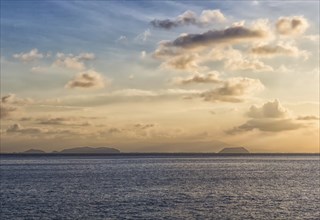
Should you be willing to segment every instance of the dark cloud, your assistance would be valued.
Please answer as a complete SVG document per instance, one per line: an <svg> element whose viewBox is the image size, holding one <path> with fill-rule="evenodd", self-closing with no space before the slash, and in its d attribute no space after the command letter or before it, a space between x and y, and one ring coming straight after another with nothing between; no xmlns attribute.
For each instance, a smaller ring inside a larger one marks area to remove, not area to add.
<svg viewBox="0 0 320 220"><path fill-rule="evenodd" d="M155 19L150 22L151 25L157 28L171 29L171 28L179 26L179 23L175 21L169 20L171 19L167 19L161 20Z"/></svg>
<svg viewBox="0 0 320 220"><path fill-rule="evenodd" d="M211 45L219 44L223 43L232 44L246 41L250 41L258 39L262 39L267 38L269 34L267 30L259 29L253 29L247 28L243 26L237 26L233 27L229 27L223 30L211 30L204 33L198 34L186 34L177 38L174 41L167 45L184 48L188 48L203 47Z"/></svg>
<svg viewBox="0 0 320 220"><path fill-rule="evenodd" d="M204 26L213 23L217 23L222 22L226 20L225 16L222 14L220 10L203 10L200 16L198 16L193 12L191 11L187 11L177 17L173 19L162 19L164 20L155 19L150 22L151 25L156 28L169 29L170 29L181 26L191 25Z"/></svg>

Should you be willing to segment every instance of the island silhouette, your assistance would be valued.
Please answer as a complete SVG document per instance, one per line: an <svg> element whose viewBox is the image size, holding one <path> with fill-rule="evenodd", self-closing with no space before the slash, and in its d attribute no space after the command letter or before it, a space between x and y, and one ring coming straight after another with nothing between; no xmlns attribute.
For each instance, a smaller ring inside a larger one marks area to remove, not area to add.
<svg viewBox="0 0 320 220"><path fill-rule="evenodd" d="M232 147L230 148L224 148L220 151L217 153L222 154L246 154L250 153L246 148L242 147Z"/></svg>
<svg viewBox="0 0 320 220"><path fill-rule="evenodd" d="M45 152L45 151L38 149L30 149L20 153L24 154L49 154L47 153L56 154L116 154L121 153L121 151L115 148L107 147L92 147L87 146L83 147L77 147L64 149L60 151ZM246 148L242 147L226 147L219 151L218 154L246 154L250 153Z"/></svg>
<svg viewBox="0 0 320 220"><path fill-rule="evenodd" d="M119 150L115 148L105 147L91 147L85 146L87 147L79 147L64 149L60 151L56 151L50 152L54 154L60 154L58 153L65 154L104 154L117 153L121 153L120 150ZM28 154L45 154L46 152L42 150L36 149L30 149L21 153Z"/></svg>
<svg viewBox="0 0 320 220"><path fill-rule="evenodd" d="M45 151L37 149L31 149L27 150L21 153L30 154L40 154L47 153Z"/></svg>

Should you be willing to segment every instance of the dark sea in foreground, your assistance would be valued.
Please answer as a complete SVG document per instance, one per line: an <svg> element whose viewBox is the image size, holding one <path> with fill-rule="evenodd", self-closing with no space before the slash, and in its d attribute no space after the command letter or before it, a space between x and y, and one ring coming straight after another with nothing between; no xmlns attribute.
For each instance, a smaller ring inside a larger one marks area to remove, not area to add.
<svg viewBox="0 0 320 220"><path fill-rule="evenodd" d="M138 155L100 155L1 155L1 195L0 199L1 207L1 220L8 219L320 219L320 162L319 155L220 155L190 154L164 155L158 154Z"/></svg>

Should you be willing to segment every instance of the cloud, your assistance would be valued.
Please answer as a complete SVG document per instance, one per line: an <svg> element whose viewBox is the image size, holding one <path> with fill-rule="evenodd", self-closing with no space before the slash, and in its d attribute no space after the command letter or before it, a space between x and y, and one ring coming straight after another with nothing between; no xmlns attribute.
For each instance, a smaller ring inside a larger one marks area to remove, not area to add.
<svg viewBox="0 0 320 220"><path fill-rule="evenodd" d="M76 118L72 117L68 118L64 117L57 117L53 118L44 118L38 119L39 123L39 124L46 125L58 125L75 126L87 126L91 125L91 123L87 121L86 122L82 122L81 123L80 118Z"/></svg>
<svg viewBox="0 0 320 220"><path fill-rule="evenodd" d="M5 131L8 133L14 133L31 134L38 134L43 133L43 130L39 128L24 128L19 124L17 123L12 125Z"/></svg>
<svg viewBox="0 0 320 220"><path fill-rule="evenodd" d="M143 33L142 33L136 36L135 40L138 41L142 42L146 42L151 35L151 33L150 29L145 30Z"/></svg>
<svg viewBox="0 0 320 220"><path fill-rule="evenodd" d="M259 60L253 59L247 59L244 58L240 59L230 59L226 60L225 64L225 68L235 71L236 70L243 70L241 71L249 70L258 72L265 71L272 71L274 70L271 66L267 65L266 64Z"/></svg>
<svg viewBox="0 0 320 220"><path fill-rule="evenodd" d="M206 25L212 23L218 23L225 22L226 20L225 16L223 14L220 10L203 10L199 18L198 24L199 23L201 25Z"/></svg>
<svg viewBox="0 0 320 220"><path fill-rule="evenodd" d="M4 103L13 103L15 99L16 95L15 97L15 94L9 94L7 95L6 95L2 97L1 98L1 102Z"/></svg>
<svg viewBox="0 0 320 220"><path fill-rule="evenodd" d="M212 61L222 61L224 62L224 66L226 69L235 71L238 70L249 70L258 72L261 71L274 71L273 67L268 65L254 57L250 56L245 56L242 51L234 49L231 45L226 47L216 47L211 50L208 54L206 58L203 58Z"/></svg>
<svg viewBox="0 0 320 220"><path fill-rule="evenodd" d="M245 78L236 77L238 78L233 78L226 80L222 86L202 93L200 96L201 97L206 101L221 102L242 102L243 100L243 96L249 94L254 91L260 90L264 87L260 81L260 80L257 79Z"/></svg>
<svg viewBox="0 0 320 220"><path fill-rule="evenodd" d="M35 48L31 50L31 51L23 53L24 52L22 52L18 54L14 54L13 56L14 58L24 62L30 62L35 60L40 59L44 57L44 55L38 51L39 50Z"/></svg>
<svg viewBox="0 0 320 220"><path fill-rule="evenodd" d="M250 42L254 40L264 39L270 36L269 30L264 28L259 27L255 29L253 28L249 28L242 26L235 26L233 27L229 27L223 30L210 30L206 32L199 34L186 34L181 36L177 38L173 41L167 43L167 46L172 46L176 47L192 49L202 47L213 46L219 44L235 44L243 42Z"/></svg>
<svg viewBox="0 0 320 220"><path fill-rule="evenodd" d="M79 74L65 85L65 88L102 88L106 86L107 80L99 73L93 70L88 70Z"/></svg>
<svg viewBox="0 0 320 220"><path fill-rule="evenodd" d="M140 56L143 60L147 55L146 51L141 51L141 54Z"/></svg>
<svg viewBox="0 0 320 220"><path fill-rule="evenodd" d="M180 70L192 72L193 71L199 70L200 68L198 64L199 60L199 55L195 53L185 54L173 57L174 58L169 59L165 62L163 64L164 67L167 67L176 70Z"/></svg>
<svg viewBox="0 0 320 220"><path fill-rule="evenodd" d="M298 123L295 119L291 117L290 111L282 106L278 100L274 100L266 103L259 107L253 105L246 114L250 119L245 123L225 132L229 134L235 134L255 130L266 132L279 132L298 129L307 126L302 123Z"/></svg>
<svg viewBox="0 0 320 220"><path fill-rule="evenodd" d="M175 84L182 85L186 85L196 83L220 83L221 81L219 78L219 73L215 71L211 71L211 72L205 75L206 74L196 74L191 76L187 78L185 78L177 77L173 79L173 83Z"/></svg>
<svg viewBox="0 0 320 220"><path fill-rule="evenodd" d="M29 70L33 73L44 73L48 72L48 68L47 67L35 66L33 67Z"/></svg>
<svg viewBox="0 0 320 220"><path fill-rule="evenodd" d="M272 46L273 45L264 45L251 48L251 50L250 52L254 55L264 57L284 56L288 56L299 57L301 56L305 58L306 59L308 58L309 54L307 51L302 51L300 50L295 46L289 43L283 44L284 43L280 43L280 44Z"/></svg>
<svg viewBox="0 0 320 220"><path fill-rule="evenodd" d="M216 61L231 60L229 59L236 60L243 59L243 56L241 51L235 49L231 46L226 46L228 47L216 47L211 50L208 54L208 60Z"/></svg>
<svg viewBox="0 0 320 220"><path fill-rule="evenodd" d="M1 98L1 102L3 103L10 104L17 104L19 105L30 104L34 102L34 100L29 98L20 98L16 96L17 95L11 93L11 94L6 95Z"/></svg>
<svg viewBox="0 0 320 220"><path fill-rule="evenodd" d="M144 130L145 129L151 128L155 126L155 124L149 124L151 123L147 124L143 124L139 123L138 124L134 124L134 128L140 129Z"/></svg>
<svg viewBox="0 0 320 220"><path fill-rule="evenodd" d="M85 63L83 62L95 59L95 55L92 53L80 53L79 55L67 54L61 53L57 53L56 58L57 56L57 60L54 63L54 65L61 67L62 67L75 70L84 70L85 68Z"/></svg>
<svg viewBox="0 0 320 220"><path fill-rule="evenodd" d="M309 24L307 20L302 16L294 16L290 17L280 17L276 23L276 28L277 32L281 35L300 35L304 33L309 26Z"/></svg>
<svg viewBox="0 0 320 220"><path fill-rule="evenodd" d="M179 48L175 48L170 46L171 45L170 41L160 41L157 48L154 52L152 56L157 59L165 59L182 54L183 51Z"/></svg>
<svg viewBox="0 0 320 220"><path fill-rule="evenodd" d="M0 118L4 119L5 118L9 118L13 116L19 112L20 111L20 107L19 106L27 104L30 104L34 102L32 99L25 99L19 98L14 94L7 94L9 95L2 96L0 102Z"/></svg>
<svg viewBox="0 0 320 220"><path fill-rule="evenodd" d="M253 118L284 118L288 116L289 114L288 110L283 107L277 99L276 100L268 102L264 104L260 107L254 106L256 105L251 106L248 112L247 111L247 116Z"/></svg>
<svg viewBox="0 0 320 220"><path fill-rule="evenodd" d="M216 23L220 23L226 21L226 19L222 12L219 10L203 10L200 16L198 16L192 11L189 10L187 11L173 19L162 19L164 20L155 19L150 22L151 25L156 28L169 29L171 29L177 27L189 25L206 26L210 24Z"/></svg>
<svg viewBox="0 0 320 220"><path fill-rule="evenodd" d="M319 117L314 115L308 115L306 116L301 116L297 117L297 120L319 120Z"/></svg>
<svg viewBox="0 0 320 220"><path fill-rule="evenodd" d="M185 11L184 13L180 15L176 18L172 20L168 19L161 20L155 19L150 22L151 25L156 28L171 29L175 27L177 27L186 25L195 24L196 22L196 15L194 12L190 11Z"/></svg>
<svg viewBox="0 0 320 220"><path fill-rule="evenodd" d="M204 33L196 34L182 34L173 41L160 41L152 56L156 59L162 60L162 66L168 67L172 69L193 72L199 72L208 69L208 66L199 65L210 61L223 61L226 69L233 70L269 71L273 71L272 67L253 57L248 55L244 56L242 51L233 49L231 45L241 43L247 43L252 44L258 40L260 44L264 40L270 40L270 37L273 36L267 20L258 20L253 22L250 27L245 27L241 25L232 26L222 30L211 30Z"/></svg>
<svg viewBox="0 0 320 220"><path fill-rule="evenodd" d="M124 90L119 90L112 92L111 96L123 96L127 97L144 96L157 96L156 92L147 90L133 89L122 89Z"/></svg>
<svg viewBox="0 0 320 220"><path fill-rule="evenodd" d="M122 129L116 128L110 128L107 132L108 134L112 134L121 133L122 131Z"/></svg>
<svg viewBox="0 0 320 220"><path fill-rule="evenodd" d="M121 35L116 41L116 42L121 43L126 43L127 41L127 37L123 35Z"/></svg>
<svg viewBox="0 0 320 220"><path fill-rule="evenodd" d="M16 111L17 113L18 108L17 108L13 106L7 105L1 102L0 105L0 118L2 119L6 118L10 118Z"/></svg>
<svg viewBox="0 0 320 220"><path fill-rule="evenodd" d="M314 43L319 43L319 35L306 35L304 36L303 37L303 38L308 40L311 41L316 42Z"/></svg>
<svg viewBox="0 0 320 220"><path fill-rule="evenodd" d="M305 125L296 123L291 119L252 119L250 120L249 120L245 123L231 130L227 131L228 134L235 134L241 132L251 131L254 130L258 130L266 132L279 132L298 129L305 126Z"/></svg>

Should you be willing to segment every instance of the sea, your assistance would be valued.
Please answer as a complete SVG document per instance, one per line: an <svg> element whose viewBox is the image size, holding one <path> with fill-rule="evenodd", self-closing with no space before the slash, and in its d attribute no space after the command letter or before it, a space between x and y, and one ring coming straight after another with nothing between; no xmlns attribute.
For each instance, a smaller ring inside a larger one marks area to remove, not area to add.
<svg viewBox="0 0 320 220"><path fill-rule="evenodd" d="M222 155L175 155L126 155L122 156L100 155L1 155L0 173L1 177L1 194L0 198L1 208L0 220L11 219L160 219L289 219L320 219L320 160L319 155Z"/></svg>

